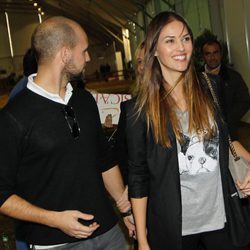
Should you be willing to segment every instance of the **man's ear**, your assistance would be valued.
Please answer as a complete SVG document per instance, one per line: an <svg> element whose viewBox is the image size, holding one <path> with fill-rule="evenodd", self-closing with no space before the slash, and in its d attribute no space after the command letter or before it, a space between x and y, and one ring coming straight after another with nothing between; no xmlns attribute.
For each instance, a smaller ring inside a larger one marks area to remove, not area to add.
<svg viewBox="0 0 250 250"><path fill-rule="evenodd" d="M63 47L60 52L61 58L63 63L66 64L67 64L67 63L71 57L71 52L70 48L66 47Z"/></svg>
<svg viewBox="0 0 250 250"><path fill-rule="evenodd" d="M154 56L156 56L157 58L158 54L157 50L156 49Z"/></svg>

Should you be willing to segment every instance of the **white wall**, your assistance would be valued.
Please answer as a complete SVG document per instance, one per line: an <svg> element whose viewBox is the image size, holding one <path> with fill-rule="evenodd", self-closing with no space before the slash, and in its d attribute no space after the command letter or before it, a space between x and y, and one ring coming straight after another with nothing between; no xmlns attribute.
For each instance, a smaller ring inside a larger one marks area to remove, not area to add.
<svg viewBox="0 0 250 250"><path fill-rule="evenodd" d="M231 57L231 61L233 64L235 69L240 72L245 81L250 89L250 58L249 51L247 46L250 42L250 0L223 0L224 20L223 24L226 31L227 31L226 36L228 40L229 49ZM245 121L250 122L250 110L243 120Z"/></svg>

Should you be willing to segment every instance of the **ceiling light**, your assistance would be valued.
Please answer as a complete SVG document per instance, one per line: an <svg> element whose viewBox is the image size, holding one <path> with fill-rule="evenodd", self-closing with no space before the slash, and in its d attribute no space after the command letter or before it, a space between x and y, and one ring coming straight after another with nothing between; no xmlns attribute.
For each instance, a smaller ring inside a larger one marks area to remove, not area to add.
<svg viewBox="0 0 250 250"><path fill-rule="evenodd" d="M41 12L41 15L44 15L44 12Z"/></svg>
<svg viewBox="0 0 250 250"><path fill-rule="evenodd" d="M33 5L36 7L38 5L35 1Z"/></svg>
<svg viewBox="0 0 250 250"><path fill-rule="evenodd" d="M38 11L41 12L41 8L39 6Z"/></svg>

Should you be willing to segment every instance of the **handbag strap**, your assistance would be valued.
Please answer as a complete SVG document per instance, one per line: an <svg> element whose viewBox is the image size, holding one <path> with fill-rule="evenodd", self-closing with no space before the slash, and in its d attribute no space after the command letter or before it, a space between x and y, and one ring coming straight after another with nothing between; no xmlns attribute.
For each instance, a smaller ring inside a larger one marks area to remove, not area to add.
<svg viewBox="0 0 250 250"><path fill-rule="evenodd" d="M216 94L212 86L212 84L206 72L202 72L203 75L207 83L212 96L214 101L218 108L221 113L221 108ZM231 139L230 135L228 135L228 140L230 149L235 161L239 160L240 158L237 154L234 146Z"/></svg>

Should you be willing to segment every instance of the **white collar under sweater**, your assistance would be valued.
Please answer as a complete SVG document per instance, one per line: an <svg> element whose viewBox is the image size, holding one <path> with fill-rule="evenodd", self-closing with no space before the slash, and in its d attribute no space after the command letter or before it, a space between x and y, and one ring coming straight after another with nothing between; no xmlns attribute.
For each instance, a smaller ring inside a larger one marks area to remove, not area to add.
<svg viewBox="0 0 250 250"><path fill-rule="evenodd" d="M34 92L37 94L53 101L59 103L66 105L70 99L71 98L73 89L70 83L69 82L66 86L65 98L63 100L58 94L54 94L47 91L38 85L34 82L34 78L35 78L37 74L35 73L36 74L31 74L28 78L27 88L33 92Z"/></svg>

